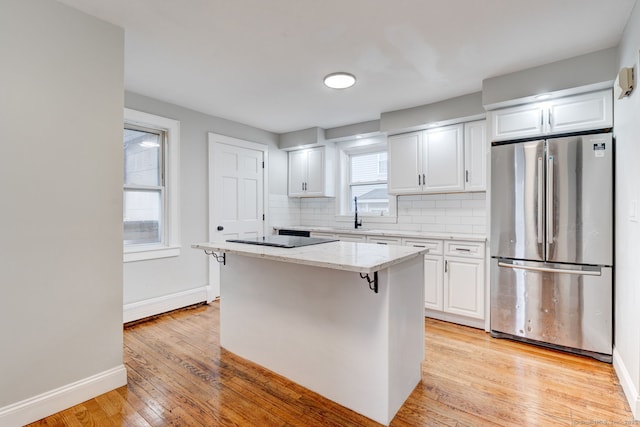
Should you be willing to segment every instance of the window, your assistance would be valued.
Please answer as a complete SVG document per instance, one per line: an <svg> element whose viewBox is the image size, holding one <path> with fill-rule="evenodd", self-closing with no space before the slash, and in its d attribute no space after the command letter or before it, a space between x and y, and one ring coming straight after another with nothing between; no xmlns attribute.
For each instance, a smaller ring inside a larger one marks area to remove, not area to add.
<svg viewBox="0 0 640 427"><path fill-rule="evenodd" d="M350 174L349 185L351 205L351 212L355 212L354 197L358 197L358 209L359 213L371 213L375 215L389 215L389 197L387 191L387 152L385 150L359 154L351 154L349 157L349 168Z"/></svg>
<svg viewBox="0 0 640 427"><path fill-rule="evenodd" d="M164 239L163 226L164 208L164 192L163 154L167 132L125 124L124 135L124 172L123 227L124 245L153 244L162 244Z"/></svg>
<svg viewBox="0 0 640 427"><path fill-rule="evenodd" d="M179 122L161 117L125 108L125 119L123 145L124 159L123 170L124 174L123 199L123 228L124 262L175 256L179 255L178 188Z"/></svg>

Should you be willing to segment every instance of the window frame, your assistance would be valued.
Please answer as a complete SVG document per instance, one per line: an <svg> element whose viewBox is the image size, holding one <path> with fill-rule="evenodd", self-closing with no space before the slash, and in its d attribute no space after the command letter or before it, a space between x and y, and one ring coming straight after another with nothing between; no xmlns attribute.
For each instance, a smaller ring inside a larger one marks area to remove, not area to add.
<svg viewBox="0 0 640 427"><path fill-rule="evenodd" d="M179 121L136 110L125 108L123 130L126 125L160 131L165 133L162 150L161 174L164 178L163 188L161 196L163 203L161 216L162 236L161 242L150 244L137 244L125 245L123 240L123 262L130 262L179 256L181 248L180 239L179 185L180 125ZM123 181L123 198L125 186Z"/></svg>
<svg viewBox="0 0 640 427"><path fill-rule="evenodd" d="M351 210L350 190L351 186L350 160L352 155L368 154L382 151L386 151L388 157L388 146L386 137L381 136L345 141L339 144L340 170L339 182L345 184L339 186L337 194L338 202L336 205L336 221L341 222L352 222L354 219L354 214ZM384 215L376 215L371 213L361 212L358 213L359 218L363 218L365 222L372 223L397 223L397 196L389 194L389 213Z"/></svg>

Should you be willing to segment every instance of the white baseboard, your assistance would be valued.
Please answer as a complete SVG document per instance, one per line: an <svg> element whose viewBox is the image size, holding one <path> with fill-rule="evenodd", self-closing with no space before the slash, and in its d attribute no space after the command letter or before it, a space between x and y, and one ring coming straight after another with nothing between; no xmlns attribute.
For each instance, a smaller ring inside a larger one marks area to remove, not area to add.
<svg viewBox="0 0 640 427"><path fill-rule="evenodd" d="M448 322L462 325L485 330L485 320L481 319L475 319L453 314L438 311L425 308L425 317L428 317Z"/></svg>
<svg viewBox="0 0 640 427"><path fill-rule="evenodd" d="M626 397L633 414L635 420L640 420L640 396L636 387L622 358L615 347L613 353L613 365Z"/></svg>
<svg viewBox="0 0 640 427"><path fill-rule="evenodd" d="M129 322L156 315L202 302L212 302L210 286L205 286L164 296L163 296L124 305L123 312L123 323Z"/></svg>
<svg viewBox="0 0 640 427"><path fill-rule="evenodd" d="M0 426L21 426L41 419L83 402L127 384L127 373L124 364L92 376L44 393L7 406L0 408Z"/></svg>

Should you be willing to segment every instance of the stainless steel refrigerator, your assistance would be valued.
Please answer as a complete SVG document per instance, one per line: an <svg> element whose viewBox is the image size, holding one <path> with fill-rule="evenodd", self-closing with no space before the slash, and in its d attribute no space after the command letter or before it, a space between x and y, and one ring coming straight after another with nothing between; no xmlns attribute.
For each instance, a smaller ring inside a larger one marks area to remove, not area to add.
<svg viewBox="0 0 640 427"><path fill-rule="evenodd" d="M511 338L583 354L608 362L612 360L613 314L613 144L611 132L522 142L493 143L491 149L491 334L495 337Z"/></svg>

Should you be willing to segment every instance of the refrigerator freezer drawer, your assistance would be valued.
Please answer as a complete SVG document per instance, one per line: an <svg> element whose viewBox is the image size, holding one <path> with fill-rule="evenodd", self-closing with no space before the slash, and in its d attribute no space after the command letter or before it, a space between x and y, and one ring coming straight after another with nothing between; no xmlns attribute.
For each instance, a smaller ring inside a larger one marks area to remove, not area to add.
<svg viewBox="0 0 640 427"><path fill-rule="evenodd" d="M491 268L491 330L538 342L608 355L612 355L612 269L608 267L584 267L536 262L502 260L493 258Z"/></svg>

